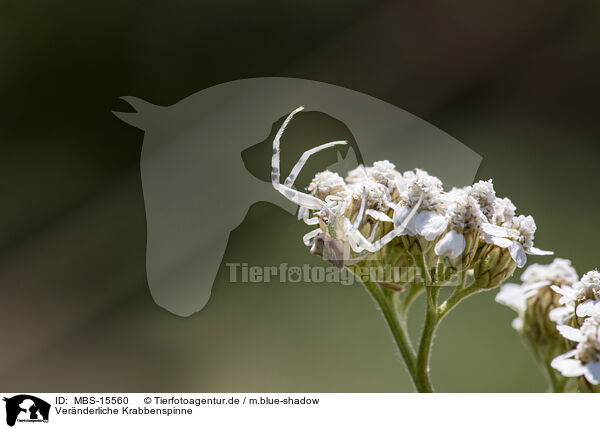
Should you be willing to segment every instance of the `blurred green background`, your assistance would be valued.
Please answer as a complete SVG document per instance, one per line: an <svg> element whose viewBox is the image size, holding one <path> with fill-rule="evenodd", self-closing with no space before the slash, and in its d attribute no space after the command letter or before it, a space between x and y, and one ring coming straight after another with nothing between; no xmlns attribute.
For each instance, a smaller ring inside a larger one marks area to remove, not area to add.
<svg viewBox="0 0 600 429"><path fill-rule="evenodd" d="M207 308L189 318L174 317L153 303L145 279L145 214L138 166L143 133L119 121L110 110L127 110L118 96L135 95L166 106L213 84L251 76L284 76L311 79L348 87L397 105L441 128L484 157L477 177L493 178L498 194L511 197L522 213L533 213L538 225L536 245L573 260L580 274L598 266L599 154L600 3L593 1L443 1L213 2L161 1L80 2L59 0L51 3L3 1L0 17L0 95L0 182L2 201L0 216L0 341L0 385L4 391L411 391L411 387L383 321L365 292L357 286L271 284L254 287L227 283L228 271L223 265ZM432 375L438 391L463 392L544 391L544 379L510 325L514 313L494 303L492 291L470 298L443 322L433 352ZM306 228L272 205L256 204L231 238L224 262L295 257L294 264L316 263L299 240ZM417 305L412 316L417 325L422 306ZM550 258L530 257L529 262L549 262Z"/></svg>

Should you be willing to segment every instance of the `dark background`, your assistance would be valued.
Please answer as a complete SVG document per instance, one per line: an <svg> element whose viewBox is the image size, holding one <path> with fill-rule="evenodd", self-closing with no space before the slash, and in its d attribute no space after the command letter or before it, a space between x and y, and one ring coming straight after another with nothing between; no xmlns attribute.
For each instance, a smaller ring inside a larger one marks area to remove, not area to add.
<svg viewBox="0 0 600 429"><path fill-rule="evenodd" d="M2 200L0 214L0 341L0 386L7 391L397 391L410 390L409 381L394 353L386 328L364 292L357 287L268 285L263 288L224 287L226 274L222 269L212 301L202 312L182 320L154 305L145 281L145 218L139 171L142 132L119 121L110 110L128 110L118 96L133 95L166 106L209 86L236 79L263 76L288 76L322 81L354 89L392 103L436 125L484 157L478 177L492 177L499 194L511 197L522 213L533 213L538 224L537 245L573 260L580 274L598 265L597 242L599 137L600 3L593 1L440 1L246 2L128 1L3 2L0 17L0 185ZM514 314L493 302L494 292L473 297L443 323L434 351L432 375L440 391L541 391L545 382L509 323ZM240 254L228 253L230 259L250 254L260 245L267 252L281 252L281 229L299 242L303 226L290 230L288 218L265 223L275 209L257 205L234 235ZM549 257L529 260L549 263Z"/></svg>

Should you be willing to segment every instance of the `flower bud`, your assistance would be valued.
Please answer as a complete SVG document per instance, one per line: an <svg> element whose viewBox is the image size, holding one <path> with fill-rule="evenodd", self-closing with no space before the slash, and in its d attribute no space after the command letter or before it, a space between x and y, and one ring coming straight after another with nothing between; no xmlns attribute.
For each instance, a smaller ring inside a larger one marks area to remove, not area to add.
<svg viewBox="0 0 600 429"><path fill-rule="evenodd" d="M537 289L535 294L527 299L526 306L523 316L523 328L522 333L529 341L537 344L539 348L554 348L557 341L563 341L556 328L556 324L549 319L549 312L558 306L559 296L548 286Z"/></svg>
<svg viewBox="0 0 600 429"><path fill-rule="evenodd" d="M479 259L473 263L474 276L481 288L486 289L491 289L497 287L501 284L513 274L516 267L516 263L512 259L508 249L501 248L490 244L483 244L478 250ZM486 274L490 275L482 279Z"/></svg>

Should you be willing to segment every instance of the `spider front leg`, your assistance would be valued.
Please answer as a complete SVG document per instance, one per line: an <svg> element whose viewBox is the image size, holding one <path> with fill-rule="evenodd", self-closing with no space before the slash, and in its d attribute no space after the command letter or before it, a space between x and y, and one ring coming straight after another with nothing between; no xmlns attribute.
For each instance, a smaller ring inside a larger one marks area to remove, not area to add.
<svg viewBox="0 0 600 429"><path fill-rule="evenodd" d="M362 222L365 210L366 202L366 190L364 187L361 199L361 204L356 218L350 230L351 231L358 230L359 227L361 222Z"/></svg>
<svg viewBox="0 0 600 429"><path fill-rule="evenodd" d="M284 182L284 186L291 187L294 183L297 176L307 161L310 156L324 149L338 145L343 145L347 144L347 141L333 141L318 146L314 148L308 150L303 153L297 162L292 169L289 175Z"/></svg>
<svg viewBox="0 0 600 429"><path fill-rule="evenodd" d="M310 217L309 216L309 210L301 206L300 207L298 213L298 220L302 219L306 225L315 225L319 224L319 220L316 216Z"/></svg>
<svg viewBox="0 0 600 429"><path fill-rule="evenodd" d="M313 241L314 238L322 232L320 228L318 228L308 233L303 236L303 243L307 246L308 246L312 245Z"/></svg>
<svg viewBox="0 0 600 429"><path fill-rule="evenodd" d="M348 144L344 141L337 141L324 144L305 152L300 158L282 185L280 182L280 140L287 126L295 114L304 109L302 106L293 111L287 116L275 137L273 143L272 168L272 183L275 189L291 201L299 205L308 209L319 210L323 205L323 201L311 195L303 193L291 188L299 172L311 155L326 148L341 144Z"/></svg>

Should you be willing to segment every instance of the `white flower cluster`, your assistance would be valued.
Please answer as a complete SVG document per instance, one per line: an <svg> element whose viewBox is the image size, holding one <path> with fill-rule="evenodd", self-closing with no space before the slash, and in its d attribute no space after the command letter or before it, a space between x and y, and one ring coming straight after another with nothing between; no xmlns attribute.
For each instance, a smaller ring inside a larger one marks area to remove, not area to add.
<svg viewBox="0 0 600 429"><path fill-rule="evenodd" d="M542 291L547 293L552 291L553 288L560 287L568 288L578 281L578 276L570 261L566 259L556 258L550 265L532 264L522 273L521 278L522 284L508 283L502 285L499 292L496 296L496 302L507 306L518 312L518 317L513 320L513 327L520 332L523 328L524 316L529 304L529 300L537 295ZM550 315L558 307L554 306L549 311Z"/></svg>
<svg viewBox="0 0 600 429"><path fill-rule="evenodd" d="M577 343L575 348L552 358L551 366L560 372L565 377L575 377L584 376L588 382L595 385L600 384L600 272L593 270L583 275L580 280L569 260L557 258L549 265L533 264L524 271L521 277L522 284L504 284L496 297L496 301L508 306L517 312L518 316L513 322L513 327L525 335L532 325L543 325L550 321L560 335L555 345L563 347L564 339ZM540 320L527 316L528 312L542 301L546 303L541 312L530 312ZM551 298L544 300L539 298L543 296Z"/></svg>
<svg viewBox="0 0 600 429"><path fill-rule="evenodd" d="M390 222L396 226L408 219L406 227L397 234L422 238L428 242L435 242L434 248L435 254L442 257L457 258L465 252L467 235L472 234L486 243L509 251L517 266L522 267L526 262L526 254L552 254L534 247L533 242L536 226L532 216L515 216L516 208L509 199L497 197L491 180L478 182L471 186L444 191L442 181L420 169L399 173L390 161L379 161L368 167L360 166L348 173L345 180L336 173L325 171L317 174L307 188L311 195L324 201L343 200L344 214L353 224L360 213L361 200L365 200L365 219L359 219L360 223L377 221ZM323 234L331 236L326 222L320 222ZM315 215L323 219L328 216L326 209ZM408 220L412 210L416 208L416 214Z"/></svg>
<svg viewBox="0 0 600 429"><path fill-rule="evenodd" d="M573 283L572 285L554 286L551 288L561 296L559 302L562 306L558 307L550 313L550 319L560 324L568 323L571 318L575 315L581 318L592 316L598 313L600 308L600 274L597 270L592 270L582 276L581 280Z"/></svg>
<svg viewBox="0 0 600 429"><path fill-rule="evenodd" d="M584 376L589 383L596 385L600 384L600 315L597 313L586 318L578 329L567 325L558 325L556 329L567 339L578 344L575 348L555 358L552 362L552 367L561 372L564 377L575 377Z"/></svg>
<svg viewBox="0 0 600 429"><path fill-rule="evenodd" d="M336 173L332 172L326 170L317 174L307 189L311 194L320 199L325 200L326 197L330 195L336 195L344 198L348 198L349 194L347 190L346 185L343 178Z"/></svg>
<svg viewBox="0 0 600 429"><path fill-rule="evenodd" d="M575 348L555 358L552 362L552 366L567 377L584 376L589 383L596 385L600 384L600 272L593 270L582 276L581 280L571 286L553 287L554 291L562 296L559 301L563 306L556 308L551 317L560 324L556 327L563 337L578 344ZM578 328L566 324L579 325L580 319L584 319Z"/></svg>

